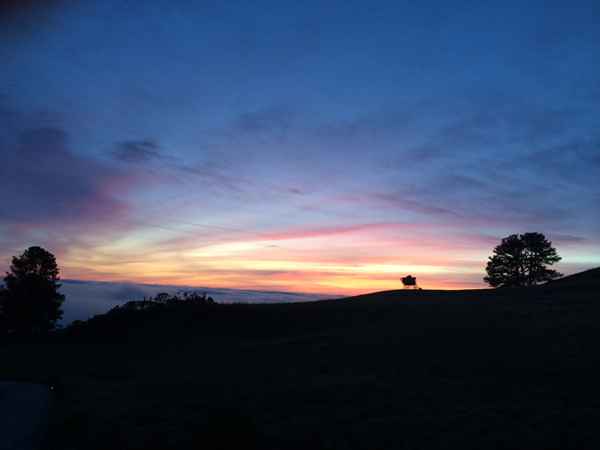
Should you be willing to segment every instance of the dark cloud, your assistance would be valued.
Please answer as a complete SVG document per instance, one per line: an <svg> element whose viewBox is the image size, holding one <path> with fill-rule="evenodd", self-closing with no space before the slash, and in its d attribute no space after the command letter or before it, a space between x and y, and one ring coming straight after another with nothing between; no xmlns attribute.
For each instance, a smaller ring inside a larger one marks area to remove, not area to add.
<svg viewBox="0 0 600 450"><path fill-rule="evenodd" d="M161 158L161 154L156 143L151 140L144 140L142 141L128 141L117 143L116 147L113 153L115 157L122 161L130 163L144 163L149 162L154 159Z"/></svg>
<svg viewBox="0 0 600 450"><path fill-rule="evenodd" d="M67 132L63 129L57 128L39 128L23 132L20 137L18 149L21 154L32 156L36 154L40 155L59 156L70 156L71 153L68 147L69 144Z"/></svg>
<svg viewBox="0 0 600 450"><path fill-rule="evenodd" d="M70 150L67 130L60 128L34 128L21 132L16 144L3 146L0 153L0 178L4 184L0 194L0 218L6 221L13 222L68 221L76 218L90 220L123 212L128 207L111 197L105 186L124 176L118 172L105 166L92 158L76 155Z"/></svg>

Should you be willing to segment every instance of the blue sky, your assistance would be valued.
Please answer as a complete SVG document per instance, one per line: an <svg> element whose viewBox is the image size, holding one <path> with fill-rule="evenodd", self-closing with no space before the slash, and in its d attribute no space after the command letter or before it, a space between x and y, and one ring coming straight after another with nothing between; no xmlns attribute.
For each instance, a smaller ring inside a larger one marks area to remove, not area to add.
<svg viewBox="0 0 600 450"><path fill-rule="evenodd" d="M400 277L413 274L423 286L454 288L483 287L487 257L504 236L532 231L544 233L563 258L556 268L566 274L600 265L600 4L595 1L441 2L361 1L144 2L111 0L94 4L76 1L32 2L2 6L0 17L0 260L7 268L11 257L36 244L54 253L64 278L87 280L344 294L396 288Z"/></svg>

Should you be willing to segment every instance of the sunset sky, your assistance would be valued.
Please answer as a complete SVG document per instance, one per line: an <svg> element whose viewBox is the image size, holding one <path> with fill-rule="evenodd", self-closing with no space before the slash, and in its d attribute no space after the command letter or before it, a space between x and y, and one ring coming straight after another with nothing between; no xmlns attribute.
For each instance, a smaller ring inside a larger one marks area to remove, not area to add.
<svg viewBox="0 0 600 450"><path fill-rule="evenodd" d="M350 295L402 287L399 278L411 273L424 288L483 288L487 259L502 238L515 233L542 232L564 259L553 268L567 274L600 266L600 4L597 0L551 1L99 1L49 1L1 2L0 20L0 272L8 270L11 258L36 244L56 255L62 278Z"/></svg>

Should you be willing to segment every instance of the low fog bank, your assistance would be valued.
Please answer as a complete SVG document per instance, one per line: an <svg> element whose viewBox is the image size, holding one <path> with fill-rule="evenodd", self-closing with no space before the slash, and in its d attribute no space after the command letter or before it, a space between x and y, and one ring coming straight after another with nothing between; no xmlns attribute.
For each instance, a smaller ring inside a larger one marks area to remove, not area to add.
<svg viewBox="0 0 600 450"><path fill-rule="evenodd" d="M62 306L64 312L63 317L59 324L65 326L76 320L85 320L97 314L104 314L114 307L126 303L127 301L148 299L161 292L172 294L177 292L186 293L205 293L219 303L231 303L235 302L252 303L282 303L312 301L330 298L340 298L344 296L338 295L248 290L151 284L139 284L124 282L103 282L68 280L61 280L62 285L59 291L67 297Z"/></svg>

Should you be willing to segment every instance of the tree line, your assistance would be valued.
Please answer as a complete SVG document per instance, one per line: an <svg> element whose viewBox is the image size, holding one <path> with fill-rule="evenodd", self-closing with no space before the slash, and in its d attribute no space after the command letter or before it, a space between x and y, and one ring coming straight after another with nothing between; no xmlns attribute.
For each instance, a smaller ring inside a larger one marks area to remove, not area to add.
<svg viewBox="0 0 600 450"><path fill-rule="evenodd" d="M153 301L152 296L148 300L144 299L140 301L130 301L125 303L125 304L114 307L111 311L142 310L163 306L170 307L175 307L183 304L190 305L211 305L216 303L212 297L207 297L205 292L200 295L195 292L191 294L178 292L174 294L162 293L157 293Z"/></svg>

